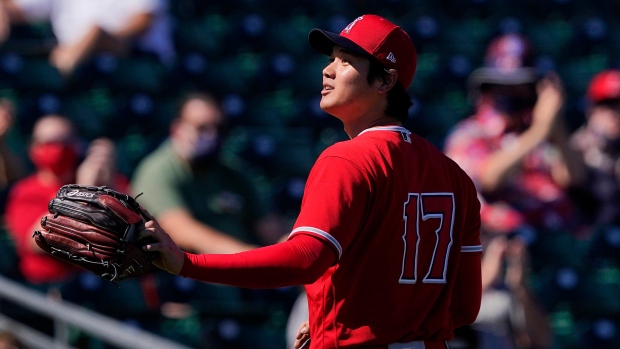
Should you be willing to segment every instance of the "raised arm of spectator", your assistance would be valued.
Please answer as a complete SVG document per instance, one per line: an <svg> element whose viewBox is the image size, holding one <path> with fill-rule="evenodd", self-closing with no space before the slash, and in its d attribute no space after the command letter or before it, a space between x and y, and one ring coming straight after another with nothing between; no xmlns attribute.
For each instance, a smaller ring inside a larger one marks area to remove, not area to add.
<svg viewBox="0 0 620 349"><path fill-rule="evenodd" d="M504 147L488 157L484 165L484 171L481 171L480 183L484 191L493 191L502 185L510 171L521 163L525 156L532 152L538 146L549 138L554 128L557 127L557 120L564 103L564 97L560 82L556 77L550 76L541 80L537 85L538 99L532 114L532 121L531 126L519 135L510 146Z"/></svg>

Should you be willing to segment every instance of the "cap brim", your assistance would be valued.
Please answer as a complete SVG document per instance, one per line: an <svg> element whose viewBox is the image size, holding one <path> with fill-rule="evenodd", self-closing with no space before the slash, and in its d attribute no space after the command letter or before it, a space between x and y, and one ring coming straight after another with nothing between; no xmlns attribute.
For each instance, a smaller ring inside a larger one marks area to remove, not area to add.
<svg viewBox="0 0 620 349"><path fill-rule="evenodd" d="M331 57L332 50L335 45L340 46L354 53L369 57L374 58L371 54L352 41L338 34L331 32L315 28L310 31L308 36L308 40L312 47L321 53Z"/></svg>
<svg viewBox="0 0 620 349"><path fill-rule="evenodd" d="M536 82L539 77L535 68L519 68L512 71L508 72L495 68L483 67L475 70L470 74L469 81L469 87L478 87L484 84L513 85L527 84Z"/></svg>

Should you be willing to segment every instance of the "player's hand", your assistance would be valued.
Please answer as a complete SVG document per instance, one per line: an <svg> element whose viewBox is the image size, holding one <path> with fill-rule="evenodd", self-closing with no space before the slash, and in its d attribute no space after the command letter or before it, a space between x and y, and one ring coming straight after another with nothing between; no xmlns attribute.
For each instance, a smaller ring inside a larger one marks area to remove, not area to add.
<svg viewBox="0 0 620 349"><path fill-rule="evenodd" d="M310 338L309 321L307 320L303 322L302 323L298 330L294 344L294 348L297 349L307 349L308 347L307 345Z"/></svg>
<svg viewBox="0 0 620 349"><path fill-rule="evenodd" d="M151 215L151 219L145 223L145 229L140 232L140 239L144 239L149 242L143 246L144 251L159 252L159 257L152 261L154 265L172 274L178 275L181 271L184 261L184 253L176 244L168 234L161 228L156 220Z"/></svg>

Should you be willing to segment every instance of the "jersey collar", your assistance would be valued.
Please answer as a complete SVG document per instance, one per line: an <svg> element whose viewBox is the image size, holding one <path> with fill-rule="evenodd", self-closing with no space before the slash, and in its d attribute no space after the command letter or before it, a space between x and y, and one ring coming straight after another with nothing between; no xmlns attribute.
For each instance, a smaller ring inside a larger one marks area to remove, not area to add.
<svg viewBox="0 0 620 349"><path fill-rule="evenodd" d="M358 136L370 131L386 131L399 132L404 133L408 135L412 132L401 126L393 125L391 126L377 126L366 129L358 134Z"/></svg>

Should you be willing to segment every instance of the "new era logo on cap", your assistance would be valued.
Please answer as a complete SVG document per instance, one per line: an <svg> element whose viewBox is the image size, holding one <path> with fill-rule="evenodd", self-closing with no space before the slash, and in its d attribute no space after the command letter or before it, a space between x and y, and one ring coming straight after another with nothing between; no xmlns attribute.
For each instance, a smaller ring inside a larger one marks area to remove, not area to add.
<svg viewBox="0 0 620 349"><path fill-rule="evenodd" d="M391 51L386 58L388 60L393 63L396 63L396 59Z"/></svg>
<svg viewBox="0 0 620 349"><path fill-rule="evenodd" d="M417 63L417 55L415 47L407 33L398 26L380 16L368 14L356 18L338 34L318 29L310 30L309 39L311 45L324 54L331 55L332 46L338 45L354 52L375 58L387 69L396 69L398 76L398 80L405 89L409 87L413 79Z"/></svg>

